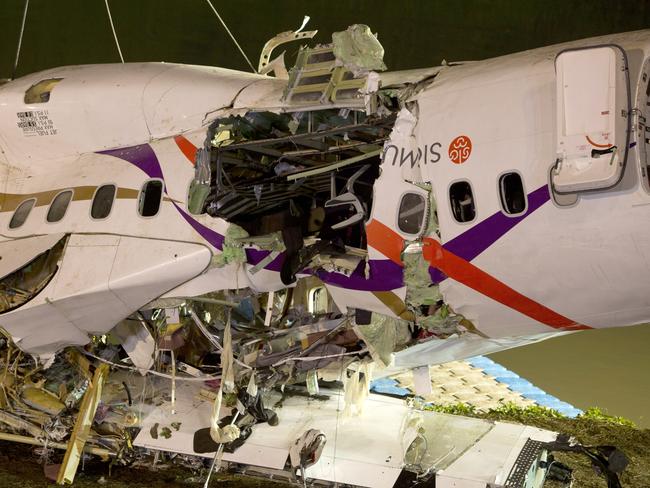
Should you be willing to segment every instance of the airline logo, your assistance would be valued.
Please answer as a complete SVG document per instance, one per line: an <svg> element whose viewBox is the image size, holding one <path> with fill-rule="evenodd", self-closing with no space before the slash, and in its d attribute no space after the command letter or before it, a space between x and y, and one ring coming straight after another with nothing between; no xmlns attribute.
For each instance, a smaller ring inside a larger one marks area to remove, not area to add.
<svg viewBox="0 0 650 488"><path fill-rule="evenodd" d="M460 135L451 141L448 150L448 154L451 161L456 164L461 164L468 160L471 154L472 150L472 143L469 137L464 135Z"/></svg>

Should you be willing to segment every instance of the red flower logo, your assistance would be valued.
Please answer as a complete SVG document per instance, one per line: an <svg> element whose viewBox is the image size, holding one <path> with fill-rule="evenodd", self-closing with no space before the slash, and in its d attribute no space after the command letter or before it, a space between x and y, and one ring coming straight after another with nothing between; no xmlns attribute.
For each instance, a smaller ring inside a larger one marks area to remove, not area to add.
<svg viewBox="0 0 650 488"><path fill-rule="evenodd" d="M470 138L464 135L461 135L452 140L449 146L448 153L451 161L456 164L460 164L466 161L469 157L471 153L472 149L472 144Z"/></svg>

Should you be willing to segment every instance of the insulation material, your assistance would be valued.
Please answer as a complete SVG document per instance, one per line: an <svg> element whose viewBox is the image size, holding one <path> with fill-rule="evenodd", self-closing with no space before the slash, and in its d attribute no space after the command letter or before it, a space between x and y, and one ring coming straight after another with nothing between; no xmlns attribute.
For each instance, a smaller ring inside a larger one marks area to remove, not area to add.
<svg viewBox="0 0 650 488"><path fill-rule="evenodd" d="M419 320L417 325L439 336L448 336L457 333L459 330L459 326L465 319L460 315L456 315L451 312L447 304L443 304L436 309L434 313Z"/></svg>
<svg viewBox="0 0 650 488"><path fill-rule="evenodd" d="M357 76L361 75L368 71L375 70L383 71L387 68L383 61L384 49L377 38L371 31L367 25L359 24L351 25L347 30L340 32L332 33L333 47L333 51L338 61Z"/></svg>
<svg viewBox="0 0 650 488"><path fill-rule="evenodd" d="M363 325L354 325L354 332L364 341L369 351L372 358L377 364L379 368L385 368L391 365L393 361L393 353L408 344L411 338L408 322L376 313L372 313L371 323Z"/></svg>
<svg viewBox="0 0 650 488"><path fill-rule="evenodd" d="M313 369L315 370L310 370L307 374L306 383L308 391L310 395L316 395L319 393L318 374L317 370Z"/></svg>
<svg viewBox="0 0 650 488"><path fill-rule="evenodd" d="M235 389L233 362L234 360L233 356L231 328L230 320L228 322L224 330L223 349L221 352L222 380L222 386L227 393L233 392Z"/></svg>
<svg viewBox="0 0 650 488"><path fill-rule="evenodd" d="M199 149L196 154L195 176L190 185L187 207L192 214L201 214L206 200L211 190L210 185L211 174L210 167L210 153L204 149Z"/></svg>
<svg viewBox="0 0 650 488"><path fill-rule="evenodd" d="M344 387L344 401L345 405L343 415L344 418L362 415L364 410L365 402L369 394L373 367L372 363L366 362L362 364L357 363L358 367L345 382Z"/></svg>
<svg viewBox="0 0 650 488"><path fill-rule="evenodd" d="M407 287L406 296L406 302L412 306L433 305L443 299L438 286L432 283L429 271L429 263L423 258L422 253L404 253L401 260L404 264L404 281Z"/></svg>
<svg viewBox="0 0 650 488"><path fill-rule="evenodd" d="M253 370L250 377L248 385L246 390L247 394L251 396L252 397L256 397L258 393L258 387L255 380L255 371Z"/></svg>
<svg viewBox="0 0 650 488"><path fill-rule="evenodd" d="M235 263L246 263L246 254L240 239L248 238L249 234L244 229L234 224L230 224L226 231L221 254L215 255L212 260L212 264L218 267L222 267L228 264Z"/></svg>
<svg viewBox="0 0 650 488"><path fill-rule="evenodd" d="M222 428L219 425L220 415L223 396L222 390L220 387L214 402L210 422L210 436L215 443L224 444L234 441L240 436L240 429L235 425L231 424L227 425Z"/></svg>

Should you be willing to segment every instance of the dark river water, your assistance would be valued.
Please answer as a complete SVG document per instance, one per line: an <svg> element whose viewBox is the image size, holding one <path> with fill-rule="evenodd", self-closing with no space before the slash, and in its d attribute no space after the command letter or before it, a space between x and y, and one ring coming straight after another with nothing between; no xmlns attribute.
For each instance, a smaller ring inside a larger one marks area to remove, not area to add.
<svg viewBox="0 0 650 488"><path fill-rule="evenodd" d="M582 409L597 406L611 414L624 416L644 427L650 428L650 324L638 326L580 332L529 346L522 347L492 355L492 359L516 372L547 392Z"/></svg>
<svg viewBox="0 0 650 488"><path fill-rule="evenodd" d="M385 60L390 70L438 65L443 59L450 61L481 59L569 40L650 27L650 2L639 1L567 0L414 0L396 1L366 0L316 0L309 2L294 0L240 0L233 2L213 1L255 66L264 41L277 33L298 28L305 14L311 16L310 28L319 30L317 41L330 42L330 32L344 29L352 23L366 23L377 33L386 51ZM599 406L650 427L650 326L585 332L494 355L495 359L554 395L579 407ZM248 67L203 0L110 0L115 26L126 61L162 61L212 65L244 70ZM103 0L31 0L17 75L60 65L119 62ZM24 0L0 0L0 78L10 77L12 73ZM289 46L286 54L294 54L298 46Z"/></svg>

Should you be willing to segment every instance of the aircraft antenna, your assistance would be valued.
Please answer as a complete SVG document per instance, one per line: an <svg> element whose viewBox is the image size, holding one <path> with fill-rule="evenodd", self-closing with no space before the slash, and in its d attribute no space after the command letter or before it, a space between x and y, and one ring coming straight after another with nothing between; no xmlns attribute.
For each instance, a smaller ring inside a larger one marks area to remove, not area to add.
<svg viewBox="0 0 650 488"><path fill-rule="evenodd" d="M14 80L18 65L21 49L24 32L26 20L29 4L29 0L25 0L25 4L23 14L21 27L19 37L16 54L15 60L11 77Z"/></svg>
<svg viewBox="0 0 650 488"><path fill-rule="evenodd" d="M206 0L208 4L232 40L254 73L257 73L257 70L253 66L251 62L234 36L231 32L222 18L210 0Z"/></svg>
<svg viewBox="0 0 650 488"><path fill-rule="evenodd" d="M105 0L106 9L114 38L117 50L122 63L125 63L124 59L116 32L110 9L108 0Z"/></svg>

